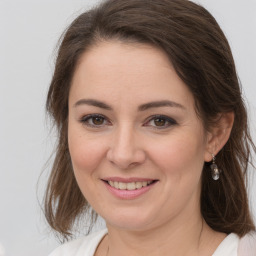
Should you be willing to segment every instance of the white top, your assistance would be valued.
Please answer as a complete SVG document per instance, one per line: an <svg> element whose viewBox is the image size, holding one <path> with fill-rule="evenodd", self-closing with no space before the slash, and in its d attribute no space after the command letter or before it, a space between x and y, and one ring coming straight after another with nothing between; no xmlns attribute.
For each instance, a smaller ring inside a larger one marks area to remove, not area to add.
<svg viewBox="0 0 256 256"><path fill-rule="evenodd" d="M52 252L49 256L94 256L96 249L100 242L107 233L107 229L103 229L103 230L93 233L87 236L67 243L62 245ZM212 256L256 256L256 235L247 235L241 239L235 234L232 233L226 237L218 247Z"/></svg>

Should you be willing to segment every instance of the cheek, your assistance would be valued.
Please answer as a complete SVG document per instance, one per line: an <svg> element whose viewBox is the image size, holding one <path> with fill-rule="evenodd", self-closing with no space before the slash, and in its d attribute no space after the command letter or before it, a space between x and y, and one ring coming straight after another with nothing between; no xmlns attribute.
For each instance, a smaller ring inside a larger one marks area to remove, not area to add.
<svg viewBox="0 0 256 256"><path fill-rule="evenodd" d="M175 135L168 139L159 143L157 147L152 148L151 155L154 162L164 171L166 175L170 175L175 176L178 178L183 178L186 176L198 175L199 176L201 175L201 171L203 167L204 161L204 151L205 145L203 140L202 135L196 136L190 136L190 133L185 133L181 135Z"/></svg>
<svg viewBox="0 0 256 256"><path fill-rule="evenodd" d="M97 166L100 160L104 154L104 149L100 140L87 138L84 134L79 133L79 131L76 132L71 126L68 135L68 139L69 149L73 166L74 170L75 173L80 172L92 172Z"/></svg>
<svg viewBox="0 0 256 256"><path fill-rule="evenodd" d="M194 208L199 200L201 188L201 177L204 161L204 143L201 137L194 136L194 137L185 134L182 136L175 136L171 139L162 143L155 150L152 158L159 171L161 174L160 178L163 182L163 195L168 195L164 198L165 202L165 205L171 207L172 211L176 214L183 209L186 205Z"/></svg>

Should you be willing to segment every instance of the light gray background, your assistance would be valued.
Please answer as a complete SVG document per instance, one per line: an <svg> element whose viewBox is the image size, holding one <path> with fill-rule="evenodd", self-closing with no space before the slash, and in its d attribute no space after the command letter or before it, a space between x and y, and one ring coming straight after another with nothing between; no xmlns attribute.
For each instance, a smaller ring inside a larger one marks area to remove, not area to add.
<svg viewBox="0 0 256 256"><path fill-rule="evenodd" d="M0 129L0 242L7 252L2 254L0 245L0 256L41 256L46 255L57 246L57 241L50 233L43 216L38 201L42 200L43 191L47 174L50 169L44 166L54 145L54 136L49 134L49 127L46 123L44 108L47 90L53 70L54 56L54 50L57 40L64 29L80 12L99 1L79 0L50 0L46 1L32 0L28 1L12 0L0 0ZM232 48L239 75L243 85L245 95L249 104L251 123L255 123L256 119L256 85L256 52L255 48L256 42L256 0L197 0L202 4L214 15L227 36ZM251 201L256 202L256 181L255 177L251 181L250 195ZM40 173L46 169L41 178L41 182L37 185ZM254 142L256 137L254 124L253 128ZM255 216L256 208L255 203L252 208ZM36 192L38 186L38 197Z"/></svg>

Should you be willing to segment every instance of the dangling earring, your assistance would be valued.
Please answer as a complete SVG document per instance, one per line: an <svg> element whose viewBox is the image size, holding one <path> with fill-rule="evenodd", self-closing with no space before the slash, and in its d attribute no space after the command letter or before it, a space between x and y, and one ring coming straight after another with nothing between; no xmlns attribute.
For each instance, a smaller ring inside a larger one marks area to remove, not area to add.
<svg viewBox="0 0 256 256"><path fill-rule="evenodd" d="M210 165L211 171L211 173L213 180L218 180L220 176L221 171L218 167L216 163L215 164L216 157L212 154L213 159L212 160L212 164Z"/></svg>

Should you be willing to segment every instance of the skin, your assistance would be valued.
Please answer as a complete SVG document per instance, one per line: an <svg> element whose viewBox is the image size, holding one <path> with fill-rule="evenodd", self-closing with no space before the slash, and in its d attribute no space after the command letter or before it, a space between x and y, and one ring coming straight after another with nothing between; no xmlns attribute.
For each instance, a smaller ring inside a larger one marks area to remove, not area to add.
<svg viewBox="0 0 256 256"><path fill-rule="evenodd" d="M205 131L202 122L196 114L194 98L188 88L178 76L164 52L150 45L138 44L129 44L116 41L100 42L83 54L76 69L73 79L69 97L68 139L70 152L75 175L79 186L84 196L97 213L105 219L109 233L102 241L95 255L105 255L109 247L109 255L151 255L187 255L211 255L226 235L213 231L203 220L200 211L200 205L201 175L204 162L213 160L211 154L216 154L227 141L232 125L233 115L223 115L218 125L210 131ZM143 178L156 180L155 184L144 194L134 199L127 200L118 198L109 192L104 181L105 177ZM149 102L164 101L175 102L170 106L155 106L142 110L138 107ZM104 103L96 106L88 99ZM94 114L102 115L97 118L89 116ZM159 119L154 115L162 115ZM108 109L101 107L107 105Z"/></svg>

